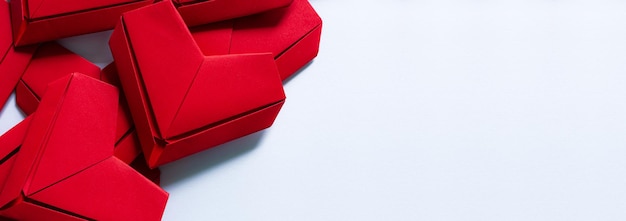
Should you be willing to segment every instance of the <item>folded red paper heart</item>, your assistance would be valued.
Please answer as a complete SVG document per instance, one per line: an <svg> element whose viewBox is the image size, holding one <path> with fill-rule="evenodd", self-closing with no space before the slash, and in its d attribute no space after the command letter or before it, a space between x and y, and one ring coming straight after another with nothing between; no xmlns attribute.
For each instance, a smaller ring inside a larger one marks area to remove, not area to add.
<svg viewBox="0 0 626 221"><path fill-rule="evenodd" d="M11 6L15 44L19 46L53 40L61 38L101 31L112 28L119 17L121 13L154 3L156 0L102 0L88 1L66 0L12 0ZM277 8L288 6L292 0L265 0L261 1L251 0L173 0L177 5L178 10L189 26L201 25L213 22L245 16Z"/></svg>
<svg viewBox="0 0 626 221"><path fill-rule="evenodd" d="M66 0L11 0L11 6L14 42L19 46L53 40L61 38L107 30L112 28L118 20L121 13L147 5L152 4L155 0L94 0L88 1Z"/></svg>
<svg viewBox="0 0 626 221"><path fill-rule="evenodd" d="M191 28L192 35L202 51L206 55L272 52L282 79L287 79L318 55L322 24L322 20L312 7L307 0L294 0L292 4L286 7L265 12L251 16Z"/></svg>
<svg viewBox="0 0 626 221"><path fill-rule="evenodd" d="M33 57L16 88L16 102L22 111L28 115L32 114L35 110L40 102L40 98L44 93L49 83L57 79L68 76L72 73L81 73L104 81L119 88L119 81L115 66L112 64L106 67L102 70L90 62L78 55L53 42L49 42L41 45ZM141 153L141 148L132 123L126 102L122 97L119 104L115 139L115 156L121 160L129 164L136 161L132 166L144 168L141 163L145 161L136 159ZM149 174L158 180L160 173L158 167L153 170L141 170L142 174Z"/></svg>
<svg viewBox="0 0 626 221"><path fill-rule="evenodd" d="M118 94L116 88L90 77L79 74L73 74L50 84L37 110L34 115L0 138L9 141L0 143L0 153L3 159L0 163L0 175L5 174L0 195L0 215L6 217L19 220L160 220L168 197L167 193L126 164L113 155L115 123ZM25 136L20 147L20 138Z"/></svg>
<svg viewBox="0 0 626 221"><path fill-rule="evenodd" d="M150 166L155 167L260 130L269 127L273 122L283 104L285 98L279 75L272 54L245 54L210 56L204 56L196 44L187 28L171 2L164 1L123 14L120 22L114 30L110 42L111 50L119 71L119 75L136 127L144 153Z"/></svg>
<svg viewBox="0 0 626 221"><path fill-rule="evenodd" d="M277 0L259 1L237 0L183 0L163 1L153 4L151 0L103 0L80 2L73 0L11 0L13 23L9 23L9 9L6 2L0 2L0 101L4 101L15 86L18 105L29 117L0 137L0 219L5 217L20 220L160 220L167 200L167 193L145 178L142 174L158 183L159 172L150 169L266 128L272 125L285 100L281 79L286 79L315 57L318 52L322 21L306 0ZM111 28L114 21L118 21L110 41L111 50L116 63L101 70L86 60L55 43L45 43L35 51L37 46L14 49L14 44L22 45ZM187 27L225 19L233 19L193 28L193 37ZM124 94L118 102L118 91L112 85L123 88ZM144 5L148 6L125 13L118 19L121 13ZM145 158L133 161L142 151ZM11 42L11 28L15 31Z"/></svg>

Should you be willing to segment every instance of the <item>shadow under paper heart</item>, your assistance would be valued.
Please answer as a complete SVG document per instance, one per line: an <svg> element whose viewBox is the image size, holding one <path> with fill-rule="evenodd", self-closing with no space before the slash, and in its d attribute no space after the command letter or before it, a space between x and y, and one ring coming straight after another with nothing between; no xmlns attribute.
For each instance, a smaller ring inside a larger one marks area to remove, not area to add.
<svg viewBox="0 0 626 221"><path fill-rule="evenodd" d="M231 160L241 156L255 149L263 138L265 130L260 131L232 141L203 151L182 159L167 164L160 167L162 173L161 182L161 186L165 188L179 181L214 168Z"/></svg>

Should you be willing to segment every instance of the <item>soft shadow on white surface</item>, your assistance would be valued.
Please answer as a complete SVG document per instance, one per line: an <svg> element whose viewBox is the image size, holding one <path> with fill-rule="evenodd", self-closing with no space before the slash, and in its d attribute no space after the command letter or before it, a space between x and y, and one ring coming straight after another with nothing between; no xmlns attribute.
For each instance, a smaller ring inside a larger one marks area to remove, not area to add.
<svg viewBox="0 0 626 221"><path fill-rule="evenodd" d="M232 160L254 150L263 139L264 131L260 131L249 135L221 145L212 148L193 155L168 164L160 167L166 179L162 179L161 186L166 189L187 178L192 177L201 173L209 173L214 167L218 167L222 164L227 163Z"/></svg>

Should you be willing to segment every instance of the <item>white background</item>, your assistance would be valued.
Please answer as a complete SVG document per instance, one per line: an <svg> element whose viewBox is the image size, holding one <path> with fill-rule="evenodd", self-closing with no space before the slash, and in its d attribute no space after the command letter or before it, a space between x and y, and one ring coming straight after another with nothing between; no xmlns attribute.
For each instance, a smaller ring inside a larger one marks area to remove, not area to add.
<svg viewBox="0 0 626 221"><path fill-rule="evenodd" d="M162 185L171 194L163 220L477 220L568 220L626 220L626 24L625 1L593 0L524 0L502 1L478 0L311 0L324 21L320 54L310 65L284 85L288 99L273 127L263 131L162 167ZM102 66L112 61L105 43L110 32L106 32L62 40L63 44ZM0 117L0 133L6 130L21 119L12 99Z"/></svg>

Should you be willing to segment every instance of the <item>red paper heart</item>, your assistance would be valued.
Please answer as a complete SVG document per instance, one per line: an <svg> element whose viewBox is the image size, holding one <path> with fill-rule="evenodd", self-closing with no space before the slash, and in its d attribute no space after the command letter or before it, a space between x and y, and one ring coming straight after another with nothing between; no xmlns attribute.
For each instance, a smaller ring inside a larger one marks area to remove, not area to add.
<svg viewBox="0 0 626 221"><path fill-rule="evenodd" d="M0 215L19 220L47 220L51 219L72 220L90 219L95 220L159 220L162 215L168 194L113 155L114 133L118 93L114 87L87 76L79 74L72 75L51 83L31 121L23 144L15 155L14 163L0 193L0 205L3 205ZM19 126L17 132L22 131Z"/></svg>
<svg viewBox="0 0 626 221"><path fill-rule="evenodd" d="M110 42L112 53L120 72L120 77L145 154L151 167L155 167L270 126L278 113L285 99L280 78L271 54L246 54L211 56L204 57L171 2L166 1L125 13L112 35Z"/></svg>
<svg viewBox="0 0 626 221"><path fill-rule="evenodd" d="M118 20L121 13L153 3L153 0L92 0L88 1L76 0L11 0L11 5L13 33L15 45L19 46L53 40L61 38L107 30L112 28Z"/></svg>
<svg viewBox="0 0 626 221"><path fill-rule="evenodd" d="M16 88L16 102L22 111L28 115L32 114L38 106L40 98L44 93L49 83L57 79L68 76L72 73L81 73L96 78L100 79L115 86L119 87L119 81L116 68L114 64L105 67L102 71L95 65L78 55L53 42L49 42L41 45L33 57ZM121 160L132 166L143 174L154 178L153 181L158 184L160 177L160 172L158 168L151 170L144 169L145 160L137 158L141 153L141 149L125 99L122 97L119 104L115 139L116 141L114 155Z"/></svg>

